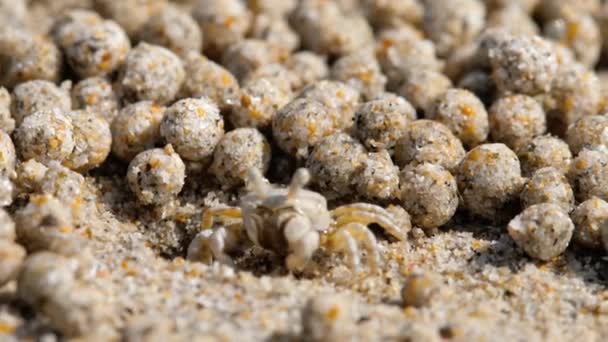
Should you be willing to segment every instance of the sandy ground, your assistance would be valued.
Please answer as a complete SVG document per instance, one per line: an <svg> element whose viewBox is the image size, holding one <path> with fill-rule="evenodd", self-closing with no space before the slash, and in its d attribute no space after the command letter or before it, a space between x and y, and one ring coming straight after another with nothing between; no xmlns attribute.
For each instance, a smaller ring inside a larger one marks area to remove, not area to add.
<svg viewBox="0 0 608 342"><path fill-rule="evenodd" d="M83 340L125 339L130 341L181 340L242 341L310 339L310 326L322 325L328 340L384 340L425 341L429 340L486 341L508 340L599 341L608 339L608 292L606 288L608 266L603 257L572 249L549 263L536 262L527 257L516 247L503 228L474 226L455 223L430 235L414 230L409 240L402 242L389 241L381 231L377 233L383 261L381 274L352 274L340 256L319 252L313 265L300 274L288 274L280 259L254 246L237 257L237 268L217 264L205 265L184 260L184 249L198 227L201 207L233 202L237 195L214 191L201 192L204 185L189 184L180 198L180 204L162 219L148 208L139 207L125 190L122 177L97 176L87 179L91 194L88 204L94 213L77 231L90 241L81 258L92 265L90 274L84 281L100 290L106 298L106 304L113 312L112 329L93 333ZM58 337L47 327L44 319L15 299L15 283L3 287L0 298L0 332L32 340L37 337L50 342ZM416 268L432 271L441 277L439 290L427 305L417 308L403 306L400 294L405 278ZM305 306L312 301L328 302L333 315L310 315Z"/></svg>

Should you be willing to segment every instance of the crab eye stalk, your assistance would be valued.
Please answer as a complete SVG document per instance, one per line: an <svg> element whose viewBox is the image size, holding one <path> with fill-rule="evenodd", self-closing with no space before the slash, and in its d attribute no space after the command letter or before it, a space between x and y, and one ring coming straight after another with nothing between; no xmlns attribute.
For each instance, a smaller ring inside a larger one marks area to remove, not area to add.
<svg viewBox="0 0 608 342"><path fill-rule="evenodd" d="M310 180L310 174L308 170L304 168L299 168L294 175L290 184L288 192L288 198L294 198L299 190L306 186Z"/></svg>
<svg viewBox="0 0 608 342"><path fill-rule="evenodd" d="M246 180L246 186L248 190L255 193L260 196L263 196L266 192L268 187L268 183L260 171L256 168L250 168Z"/></svg>

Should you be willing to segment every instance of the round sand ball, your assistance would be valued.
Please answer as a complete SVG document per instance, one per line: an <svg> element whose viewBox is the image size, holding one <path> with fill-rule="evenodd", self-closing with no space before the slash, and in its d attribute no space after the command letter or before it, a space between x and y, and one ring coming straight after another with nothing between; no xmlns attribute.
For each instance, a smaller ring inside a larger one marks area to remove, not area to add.
<svg viewBox="0 0 608 342"><path fill-rule="evenodd" d="M583 117L570 126L566 135L566 139L571 151L576 155L583 149L608 149L608 117L603 115L593 115Z"/></svg>
<svg viewBox="0 0 608 342"><path fill-rule="evenodd" d="M85 110L69 111L68 116L71 120L73 126L74 148L70 156L64 161L64 165L73 170L80 172L86 172L100 165L105 161L111 150L112 142L112 134L110 128L110 124L105 119L93 112Z"/></svg>
<svg viewBox="0 0 608 342"><path fill-rule="evenodd" d="M415 0L387 1L381 0L368 0L363 2L363 8L369 21L375 28L392 27L399 27L406 23L417 24L421 22L424 14L424 7L421 1Z"/></svg>
<svg viewBox="0 0 608 342"><path fill-rule="evenodd" d="M500 98L493 104L489 111L490 133L493 140L497 142L502 142L512 149L516 151L537 136L544 134L546 130L546 121L545 114L540 104L533 98L523 95L509 95Z"/></svg>
<svg viewBox="0 0 608 342"><path fill-rule="evenodd" d="M78 214L85 190L85 180L82 175L63 166L55 161L50 163L47 171L40 181L38 190L42 193L50 195L59 200L65 205L69 205L72 210L73 214Z"/></svg>
<svg viewBox="0 0 608 342"><path fill-rule="evenodd" d="M229 117L233 125L237 127L255 127L263 129L271 125L273 116L290 101L291 95L291 88L286 91L279 86L274 78L258 78L260 79L247 80L241 90L241 94L240 103L233 107Z"/></svg>
<svg viewBox="0 0 608 342"><path fill-rule="evenodd" d="M358 90L365 99L371 100L383 92L387 81L381 70L378 62L371 49L366 49L343 56L332 65L330 76L333 80L340 81Z"/></svg>
<svg viewBox="0 0 608 342"><path fill-rule="evenodd" d="M291 25L299 34L303 47L316 53L333 56L342 56L359 50L373 42L373 30L363 16L356 13L352 13L344 14L337 3L324 1L303 1L291 15Z"/></svg>
<svg viewBox="0 0 608 342"><path fill-rule="evenodd" d="M100 77L91 77L82 80L79 82L72 88L71 97L72 104L75 109L80 109L87 110L93 113L97 113L107 121L110 122L117 116L119 105L118 98L112 87L112 85L106 78Z"/></svg>
<svg viewBox="0 0 608 342"><path fill-rule="evenodd" d="M601 84L595 72L589 70L580 64L574 63L560 66L559 72L553 83L553 87L550 94L552 102L552 106L547 113L548 123L552 133L562 136L567 132L568 127L584 116L596 115L600 106L601 96Z"/></svg>
<svg viewBox="0 0 608 342"><path fill-rule="evenodd" d="M68 158L74 149L75 144L73 130L73 125L69 117L61 111L55 108L51 110L44 110L38 111L26 117L18 128L15 133L15 142L18 152L22 159L28 159L33 158L42 163L47 164L53 160L62 161Z"/></svg>
<svg viewBox="0 0 608 342"><path fill-rule="evenodd" d="M102 76L113 72L124 63L131 46L128 36L120 26L114 21L108 20L97 23L91 23L79 20L77 20L60 26L56 33L56 40L63 50L67 61L71 68L81 77Z"/></svg>
<svg viewBox="0 0 608 342"><path fill-rule="evenodd" d="M521 173L519 161L514 152L505 145L500 143L484 144L476 147L468 152L459 167L457 174L458 185L463 202L463 206L473 215L498 222L509 215L510 204L516 201L524 183Z"/></svg>
<svg viewBox="0 0 608 342"><path fill-rule="evenodd" d="M455 48L465 44L473 40L483 28L485 24L485 17L486 13L485 8L481 2L476 0L451 0L447 1L431 1L426 4L423 25L425 32L436 45L439 56L447 56Z"/></svg>
<svg viewBox="0 0 608 342"><path fill-rule="evenodd" d="M0 63L3 71L0 77L0 83L7 87L12 88L21 83L32 80L39 80L58 81L61 75L63 59L60 50L50 39L45 36L37 35L26 31L13 28L9 28L6 35L0 35Z"/></svg>
<svg viewBox="0 0 608 342"><path fill-rule="evenodd" d="M124 160L129 161L137 154L145 150L153 147L160 138L160 125L164 115L165 107L156 104L150 101L143 101L128 105L122 108L111 124L112 142L112 151L115 155Z"/></svg>
<svg viewBox="0 0 608 342"><path fill-rule="evenodd" d="M493 71L493 76L498 88L502 92L509 92L520 93L528 95L534 95L547 92L551 89L552 81L556 76L558 69L557 58L550 44L538 37L513 36L502 40L495 46L489 49L489 56Z"/></svg>
<svg viewBox="0 0 608 342"><path fill-rule="evenodd" d="M418 69L410 71L398 91L399 94L403 96L418 110L423 112L427 112L432 110L435 103L446 91L452 87L452 82L445 75L438 71L422 69Z"/></svg>
<svg viewBox="0 0 608 342"><path fill-rule="evenodd" d="M183 11L174 5L170 4L160 12L150 17L140 29L138 36L140 40L153 44L163 46L181 56L190 51L200 52L202 47L203 41L202 33L197 23L188 13Z"/></svg>
<svg viewBox="0 0 608 342"><path fill-rule="evenodd" d="M15 224L13 220L6 210L0 207L0 240L14 241L16 236L15 228Z"/></svg>
<svg viewBox="0 0 608 342"><path fill-rule="evenodd" d="M322 293L313 295L307 302L301 314L302 320L302 335L312 341L339 341L352 340L354 336L356 319L352 298L339 294Z"/></svg>
<svg viewBox="0 0 608 342"><path fill-rule="evenodd" d="M180 192L184 184L185 176L185 166L179 156L173 149L170 144L163 148L156 148L145 151L135 156L129 165L127 175L127 179L130 189L143 204L150 204L161 205L168 202Z"/></svg>
<svg viewBox="0 0 608 342"><path fill-rule="evenodd" d="M12 117L11 110L11 97L7 89L0 86L0 130L2 130L9 134L13 132L15 128L15 121Z"/></svg>
<svg viewBox="0 0 608 342"><path fill-rule="evenodd" d="M349 129L353 124L354 113L360 101L360 93L355 89L341 82L323 80L304 88L298 97L306 99L314 100L324 105L327 109L327 113L334 123L335 129Z"/></svg>
<svg viewBox="0 0 608 342"><path fill-rule="evenodd" d="M602 39L599 27L594 19L591 15L573 11L564 11L562 16L549 22L544 25L544 32L546 37L559 42L573 51L578 61L591 69L598 62L602 46Z"/></svg>
<svg viewBox="0 0 608 342"><path fill-rule="evenodd" d="M570 171L568 176L572 183L577 200L581 202L593 197L597 197L608 201L608 153L604 151L590 150L585 149L579 153L577 157L572 162Z"/></svg>
<svg viewBox="0 0 608 342"><path fill-rule="evenodd" d="M104 328L109 328L113 317L116 313L112 311L112 306L107 304L107 299L99 289L88 286L76 285L67 296L54 296L48 301L43 304L39 309L48 319L49 326L58 331L64 336L69 337L78 337L94 335L97 330L104 331Z"/></svg>
<svg viewBox="0 0 608 342"><path fill-rule="evenodd" d="M0 131L0 176L12 178L15 173L16 161L16 154L15 147L12 140L8 134L1 130Z"/></svg>
<svg viewBox="0 0 608 342"><path fill-rule="evenodd" d="M0 206L3 207L10 206L13 202L13 198L15 195L15 188L13 183L11 179L7 176L0 176Z"/></svg>
<svg viewBox="0 0 608 342"><path fill-rule="evenodd" d="M51 195L46 194L31 196L28 204L23 208L17 211L15 215L17 239L29 252L33 252L43 250L50 250L61 254L68 252L68 248L71 244L67 241L72 239L72 233L74 229L72 213L70 209L63 203Z"/></svg>
<svg viewBox="0 0 608 342"><path fill-rule="evenodd" d="M0 239L0 249L2 252L2 257L0 260L0 286L4 286L8 282L16 278L26 255L26 250L20 245L10 240Z"/></svg>
<svg viewBox="0 0 608 342"><path fill-rule="evenodd" d="M402 299L405 306L422 307L428 305L434 296L440 291L441 283L439 276L429 271L425 271L417 269L410 274L406 278L404 286L401 292Z"/></svg>
<svg viewBox="0 0 608 342"><path fill-rule="evenodd" d="M489 13L486 28L499 28L507 30L510 33L516 35L524 35L531 36L538 35L540 30L537 24L527 11L518 4L509 4L511 5L506 5Z"/></svg>
<svg viewBox="0 0 608 342"><path fill-rule="evenodd" d="M272 120L272 125L273 137L280 148L285 152L299 159L305 159L309 156L309 151L325 137L331 134L335 131L335 122L328 112L327 107L317 101L311 99L301 98L292 101L276 113Z"/></svg>
<svg viewBox="0 0 608 342"><path fill-rule="evenodd" d="M35 112L43 110L49 110L56 108L62 111L66 111L70 110L72 105L69 91L70 83L64 83L60 88L51 82L43 80L35 80L22 83L14 88L12 96L11 111L18 125L22 122L24 118Z"/></svg>
<svg viewBox="0 0 608 342"><path fill-rule="evenodd" d="M16 170L17 176L14 180L19 192L22 193L30 193L38 190L40 184L48 169L48 167L34 159L30 159L23 162L18 163Z"/></svg>
<svg viewBox="0 0 608 342"><path fill-rule="evenodd" d="M240 89L238 81L229 71L202 55L197 53L188 53L184 60L186 75L181 92L182 97L190 97L195 98L204 97L209 99L216 103L222 111L226 111L239 102L240 98Z"/></svg>
<svg viewBox="0 0 608 342"><path fill-rule="evenodd" d="M314 148L307 161L306 166L311 173L312 181L325 196L335 198L347 195L353 193L355 187L354 178L361 167L364 159L366 158L366 151L362 144L347 134L339 132L322 139Z"/></svg>
<svg viewBox="0 0 608 342"><path fill-rule="evenodd" d="M400 87L403 82L407 80L407 75L416 70L429 70L439 72L443 66L443 62L439 60L436 55L435 46L431 41L422 39L418 37L410 37L406 39L396 38L391 35L393 35L390 31L380 33L377 44L376 51L376 55L383 70L388 79L387 89L395 91Z"/></svg>
<svg viewBox="0 0 608 342"><path fill-rule="evenodd" d="M484 0L485 4L487 5L490 10L494 10L514 5L518 7L527 13L531 13L534 11L541 0Z"/></svg>
<svg viewBox="0 0 608 342"><path fill-rule="evenodd" d="M602 248L602 232L601 228L603 224L608 221L608 203L598 198L592 198L583 202L572 212L571 217L575 227L573 237L574 242L581 246L586 248L597 249Z"/></svg>
<svg viewBox="0 0 608 342"><path fill-rule="evenodd" d="M472 93L466 90L453 88L447 91L439 98L433 111L424 114L429 118L440 122L446 125L462 142L466 147L472 147L484 142L487 138L489 131L489 124L487 112L482 102Z"/></svg>
<svg viewBox="0 0 608 342"><path fill-rule="evenodd" d="M213 154L213 160L210 170L224 187L228 188L244 184L250 169L257 169L264 175L269 167L271 156L271 147L264 135L254 128L239 128L225 134L217 145Z"/></svg>
<svg viewBox="0 0 608 342"><path fill-rule="evenodd" d="M243 39L250 27L252 15L248 10L243 2L239 0L227 0L223 1L211 0L198 0L193 8L192 13L194 18L198 23L202 31L204 40L203 47L205 54L215 57L221 56L225 49Z"/></svg>
<svg viewBox="0 0 608 342"><path fill-rule="evenodd" d="M196 99L192 98L189 98L178 101L166 109L164 116L160 125L160 133L167 143L172 144L179 156L186 160L198 162L206 160L211 157L216 146L224 134L224 122L217 106L212 102L204 98Z"/></svg>
<svg viewBox="0 0 608 342"><path fill-rule="evenodd" d="M95 0L96 9L105 17L110 18L118 23L127 33L131 37L135 37L143 25L153 16L159 13L166 8L167 0L125 0L121 1L109 0Z"/></svg>
<svg viewBox="0 0 608 342"><path fill-rule="evenodd" d="M574 225L566 212L558 205L551 203L542 203L528 207L520 214L510 221L507 228L510 235L519 247L523 249L530 257L541 260L547 261L562 254L566 249L572 237L574 229Z"/></svg>
<svg viewBox="0 0 608 342"><path fill-rule="evenodd" d="M389 154L385 149L375 153L368 153L366 158L363 159L361 167L354 180L356 187L357 194L365 199L376 200L387 200L399 197L399 168L394 165Z"/></svg>
<svg viewBox="0 0 608 342"><path fill-rule="evenodd" d="M268 79L288 97L293 97L292 86L293 73L281 64L275 63L272 64L268 64L260 67L248 74L246 78L245 78L242 83L245 87L250 83L256 82L262 79Z"/></svg>
<svg viewBox="0 0 608 342"><path fill-rule="evenodd" d="M185 71L181 60L173 53L168 49L158 46L145 43L139 43L135 48L130 51L127 57L119 80L119 84L123 94L127 100L132 102L148 100L163 104L170 102L175 98L185 78Z"/></svg>
<svg viewBox="0 0 608 342"><path fill-rule="evenodd" d="M575 203L573 191L565 175L556 169L551 167L547 167L538 170L533 174L531 178L527 180L520 195L521 201L524 208L541 203L553 203L560 206L565 212L569 213L574 209Z"/></svg>
<svg viewBox="0 0 608 342"><path fill-rule="evenodd" d="M405 209L411 216L413 224L424 229L438 228L449 221L455 213L458 206L458 189L455 178L451 174L451 173L439 165L426 163L415 165L410 165L404 168L400 175L401 193L401 201Z"/></svg>
<svg viewBox="0 0 608 342"><path fill-rule="evenodd" d="M291 72L292 76L291 81L293 90L296 91L300 90L305 87L328 77L329 71L325 58L310 51L301 51L291 55L285 62L285 67Z"/></svg>
<svg viewBox="0 0 608 342"><path fill-rule="evenodd" d="M74 285L78 265L76 259L70 258L51 252L39 252L31 255L25 260L17 282L18 286L17 291L19 298L23 300L31 306L36 307L53 298L60 297L68 297Z"/></svg>
<svg viewBox="0 0 608 342"><path fill-rule="evenodd" d="M299 37L289 25L286 19L282 17L275 17L265 14L257 14L252 24L250 32L251 38L264 40L274 45L276 45L288 51L294 51L299 47L300 43Z"/></svg>
<svg viewBox="0 0 608 342"><path fill-rule="evenodd" d="M549 135L543 135L535 138L521 148L517 153L521 164L522 174L527 177L531 175L537 170L546 167L552 167L564 174L568 173L572 159L572 154L567 144L562 140L556 137Z"/></svg>
<svg viewBox="0 0 608 342"><path fill-rule="evenodd" d="M281 47L265 41L256 39L246 39L228 47L222 58L222 63L238 80L242 81L252 72L265 65L284 62L289 55L288 51Z"/></svg>
<svg viewBox="0 0 608 342"><path fill-rule="evenodd" d="M368 149L377 151L386 149L392 150L396 142L403 136L408 123L416 119L416 111L404 98L391 94L387 94L381 98L377 98L361 105L355 113L354 118L356 129L356 136Z"/></svg>
<svg viewBox="0 0 608 342"><path fill-rule="evenodd" d="M465 151L459 139L444 125L438 122L429 120L417 120L409 123L403 133L403 137L397 141L394 155L397 165L404 167L411 163L415 164L430 163L440 165L448 170L455 170L458 166L465 155Z"/></svg>

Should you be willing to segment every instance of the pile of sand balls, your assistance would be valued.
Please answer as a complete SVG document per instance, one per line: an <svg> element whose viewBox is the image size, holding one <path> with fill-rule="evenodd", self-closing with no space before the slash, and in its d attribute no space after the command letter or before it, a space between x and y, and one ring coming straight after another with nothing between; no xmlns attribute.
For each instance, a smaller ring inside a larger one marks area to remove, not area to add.
<svg viewBox="0 0 608 342"><path fill-rule="evenodd" d="M0 19L11 23L0 28L0 247L6 257L0 260L0 285L19 278L19 292L32 306L44 302L40 310L51 318L51 325L71 337L106 319L107 312L88 312L87 320L73 321L63 313L86 304L62 302L56 292L79 288L71 258L84 242L72 231L96 209L88 205L86 180L122 169L129 199L143 208L164 208L179 202L186 183L201 183L236 195L243 194L248 171L255 168L275 181L289 179L296 168L306 166L312 174L312 188L336 203L363 201L384 205L397 205L408 213L414 225L428 232L451 223L456 215L484 224L500 225L529 257L546 260L562 255L572 240L582 249L608 248L608 77L594 69L605 62L601 51L608 52L608 7L595 0L576 5L572 1L407 0L322 1L163 0L85 1L37 1L38 16L29 16L27 0L15 0L15 6L0 6ZM64 288L43 289L52 268Z"/></svg>

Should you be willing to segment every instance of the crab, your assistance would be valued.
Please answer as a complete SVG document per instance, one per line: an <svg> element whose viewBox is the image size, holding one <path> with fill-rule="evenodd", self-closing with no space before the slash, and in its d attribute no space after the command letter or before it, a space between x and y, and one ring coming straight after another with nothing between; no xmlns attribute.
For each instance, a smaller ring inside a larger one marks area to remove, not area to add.
<svg viewBox="0 0 608 342"><path fill-rule="evenodd" d="M326 199L321 194L304 188L310 180L310 175L307 169L302 168L297 170L288 186L280 186L269 183L257 169L251 169L248 173L246 185L247 192L241 199L237 207L208 208L204 210L201 222L202 230L191 243L188 250L188 257L205 262L217 261L232 264L229 254L250 242L284 257L287 270L298 271L304 268L318 249L322 247L329 252L344 253L351 268L358 273L361 264L359 253L360 248L365 249L370 270L376 273L380 263L380 255L374 234L369 230L368 225L374 223L378 225L397 240L406 240L407 230L399 224L403 221L388 210L376 205L365 203L354 203L341 206L329 211ZM216 221L232 223L215 226Z"/></svg>

